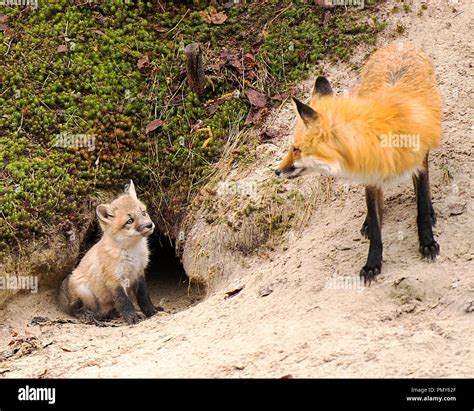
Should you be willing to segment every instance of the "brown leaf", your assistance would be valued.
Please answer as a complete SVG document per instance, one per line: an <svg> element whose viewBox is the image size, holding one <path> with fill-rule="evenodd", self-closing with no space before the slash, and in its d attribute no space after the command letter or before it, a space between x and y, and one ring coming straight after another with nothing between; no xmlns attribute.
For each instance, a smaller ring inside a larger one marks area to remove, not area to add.
<svg viewBox="0 0 474 411"><path fill-rule="evenodd" d="M277 138L281 135L280 131L274 128L265 128L260 134L260 140L265 141L272 140Z"/></svg>
<svg viewBox="0 0 474 411"><path fill-rule="evenodd" d="M249 89L246 91L246 95L249 100L251 105L255 107L264 108L267 104L267 98L264 94L253 89Z"/></svg>
<svg viewBox="0 0 474 411"><path fill-rule="evenodd" d="M150 62L149 57L147 54L145 55L143 55L139 60L138 58L137 65L138 69L142 69L143 67L148 66Z"/></svg>
<svg viewBox="0 0 474 411"><path fill-rule="evenodd" d="M148 124L145 131L145 134L147 134L161 126L163 123L164 122L160 119L155 119Z"/></svg>
<svg viewBox="0 0 474 411"><path fill-rule="evenodd" d="M68 48L67 45L59 45L57 49L57 53L64 53L68 52Z"/></svg>
<svg viewBox="0 0 474 411"><path fill-rule="evenodd" d="M223 48L220 57L223 62L224 65L228 65L235 68L241 75L242 71L242 63L238 50L234 49L231 49Z"/></svg>
<svg viewBox="0 0 474 411"><path fill-rule="evenodd" d="M245 123L246 125L253 124L257 124L261 122L266 114L268 113L268 110L265 106L264 108L260 108L252 107L246 119Z"/></svg>
<svg viewBox="0 0 474 411"><path fill-rule="evenodd" d="M104 36L105 34L104 32L98 29L91 29L91 33L92 32L99 35Z"/></svg>
<svg viewBox="0 0 474 411"><path fill-rule="evenodd" d="M289 97L289 93L283 93L279 94L276 94L270 97L270 99L276 101L280 101L280 102L288 98Z"/></svg>
<svg viewBox="0 0 474 411"><path fill-rule="evenodd" d="M0 16L0 23L7 23L8 19L9 21L9 16L2 14Z"/></svg>
<svg viewBox="0 0 474 411"><path fill-rule="evenodd" d="M6 36L9 37L12 35L12 31L9 26L5 23L0 22L0 32L2 32L3 31Z"/></svg>
<svg viewBox="0 0 474 411"><path fill-rule="evenodd" d="M212 70L216 72L219 72L225 64L225 61L221 59L216 63L207 65Z"/></svg>
<svg viewBox="0 0 474 411"><path fill-rule="evenodd" d="M255 62L255 58L253 54L251 53L246 53L244 56L244 61L246 68L250 68L254 67L256 63Z"/></svg>
<svg viewBox="0 0 474 411"><path fill-rule="evenodd" d="M224 12L219 12L211 15L211 19L212 23L216 25L220 25L222 24L226 21L228 17L227 16Z"/></svg>
<svg viewBox="0 0 474 411"><path fill-rule="evenodd" d="M105 16L102 14L98 12L94 12L93 18L94 18L102 23L105 23L108 19L109 21L109 17Z"/></svg>
<svg viewBox="0 0 474 411"><path fill-rule="evenodd" d="M169 31L169 29L161 26L159 23L155 23L157 24L151 24L150 27L154 30L161 33L165 33L165 32Z"/></svg>
<svg viewBox="0 0 474 411"><path fill-rule="evenodd" d="M121 104L116 107L116 110L118 113L122 113L124 108L124 106L125 105Z"/></svg>
<svg viewBox="0 0 474 411"><path fill-rule="evenodd" d="M207 23L211 24L220 25L224 23L227 19L227 15L223 12L218 12L215 8L211 6L206 10L201 11L200 14L203 20Z"/></svg>

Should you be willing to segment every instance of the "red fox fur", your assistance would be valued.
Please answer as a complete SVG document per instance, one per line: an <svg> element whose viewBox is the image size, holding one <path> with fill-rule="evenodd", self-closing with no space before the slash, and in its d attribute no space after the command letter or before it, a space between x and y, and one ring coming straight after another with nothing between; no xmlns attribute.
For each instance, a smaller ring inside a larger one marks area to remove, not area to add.
<svg viewBox="0 0 474 411"><path fill-rule="evenodd" d="M382 211L382 187L387 183L407 177L414 176L418 197L420 249L423 256L433 259L439 252L439 246L428 232L425 213L427 209L433 224L435 219L429 196L428 165L428 152L439 146L441 133L441 97L438 90L431 60L423 51L410 45L398 43L376 51L369 59L362 70L360 83L355 93L347 97L334 96L329 82L323 77L318 77L309 106L294 98L298 119L295 129L293 142L288 153L276 170L277 176L291 178L314 171L348 179L365 185L369 191L368 200L376 202L377 223L380 231ZM374 227L366 229L370 214L370 209L365 224L365 232L372 241L370 231L377 231ZM369 274L370 279L380 272L381 258L376 263L377 269Z"/></svg>

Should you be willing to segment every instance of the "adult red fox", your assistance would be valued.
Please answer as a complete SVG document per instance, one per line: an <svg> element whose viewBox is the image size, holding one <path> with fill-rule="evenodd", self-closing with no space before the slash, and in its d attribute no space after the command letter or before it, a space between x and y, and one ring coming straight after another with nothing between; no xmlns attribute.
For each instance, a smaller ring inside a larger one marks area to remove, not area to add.
<svg viewBox="0 0 474 411"><path fill-rule="evenodd" d="M439 253L439 246L433 236L432 227L437 223L430 196L428 165L429 151L439 146L441 131L441 99L436 82L432 62L423 51L407 44L399 43L377 50L369 59L361 72L361 82L355 93L347 97L335 97L327 78L317 77L310 105L294 100L298 118L294 133L294 139L288 153L276 170L277 176L290 178L314 171L349 179L365 185L367 216L360 232L370 239L368 258L360 274L368 284L381 272L382 258L382 243L381 234L383 199L383 185L412 175L417 199L417 219L420 254L429 260L434 260Z"/></svg>
<svg viewBox="0 0 474 411"><path fill-rule="evenodd" d="M149 296L145 280L144 271L148 261L149 253L147 239L154 231L154 225L149 216L145 206L137 197L133 180L125 193L110 203L97 206L96 211L103 233L101 240L90 249L83 258L76 269L62 283L59 294L59 304L66 312L84 320L96 322L100 320L120 315L131 325L140 321L130 297L133 293L136 297L138 304L145 316L149 317L163 309L154 307Z"/></svg>

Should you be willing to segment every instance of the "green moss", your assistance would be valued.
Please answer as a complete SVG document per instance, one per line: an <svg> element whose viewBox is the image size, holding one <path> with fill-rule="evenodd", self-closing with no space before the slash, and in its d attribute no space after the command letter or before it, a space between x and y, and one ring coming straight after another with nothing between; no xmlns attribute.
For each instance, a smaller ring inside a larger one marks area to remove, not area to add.
<svg viewBox="0 0 474 411"><path fill-rule="evenodd" d="M1 6L0 13L9 16L7 24L14 35L0 31L0 75L1 79L0 104L0 254L30 240L58 230L65 221L78 222L79 216L97 189L114 188L121 179L133 178L168 223L176 222L219 158L230 133L243 127L250 106L243 90L251 86L269 95L285 91L309 72L322 56L347 59L356 44L374 42L375 35L383 26L363 10L333 10L323 25L324 9L303 2L277 1L236 5L228 11L228 18L224 25L206 24L198 11L208 2L194 2L195 9L190 10L180 2L167 2L165 12L156 13L156 5L139 0L134 5L118 0L107 0L77 7L67 0L39 1L38 9ZM238 53L239 58L249 52L255 61L241 73L226 64L220 71L208 73L209 83L202 101L186 87L183 45L193 41L202 42L208 64L218 61L223 46ZM155 118L162 119L163 125L150 133L145 132L146 125ZM144 55L148 56L149 64L139 69L136 62ZM254 140L239 147L247 158Z"/></svg>

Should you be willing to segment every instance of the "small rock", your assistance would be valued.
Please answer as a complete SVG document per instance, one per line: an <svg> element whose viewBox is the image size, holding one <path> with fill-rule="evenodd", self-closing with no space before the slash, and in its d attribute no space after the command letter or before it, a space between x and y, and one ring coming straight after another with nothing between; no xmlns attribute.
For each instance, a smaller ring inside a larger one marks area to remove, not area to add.
<svg viewBox="0 0 474 411"><path fill-rule="evenodd" d="M466 203L453 203L448 206L450 216L454 216L459 215L464 213L466 208Z"/></svg>
<svg viewBox="0 0 474 411"><path fill-rule="evenodd" d="M465 309L465 312L468 313L474 312L474 301L471 301L471 303L470 301Z"/></svg>
<svg viewBox="0 0 474 411"><path fill-rule="evenodd" d="M236 288L230 291L226 292L226 296L224 298L226 299L231 298L237 295L241 292L244 287L245 286L241 286L241 287Z"/></svg>
<svg viewBox="0 0 474 411"><path fill-rule="evenodd" d="M260 289L259 293L259 297L265 297L269 295L273 292L273 288L272 290L271 286L267 286Z"/></svg>

